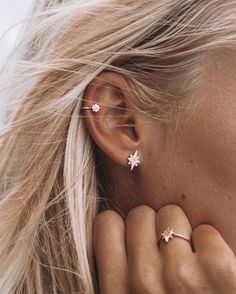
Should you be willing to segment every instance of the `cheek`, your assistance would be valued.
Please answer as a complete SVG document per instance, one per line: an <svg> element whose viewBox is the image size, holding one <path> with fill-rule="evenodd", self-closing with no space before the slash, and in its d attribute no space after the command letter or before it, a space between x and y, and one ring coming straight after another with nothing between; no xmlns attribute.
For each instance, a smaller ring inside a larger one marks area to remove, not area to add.
<svg viewBox="0 0 236 294"><path fill-rule="evenodd" d="M236 63L235 51L229 59L218 58L210 67L207 77L208 79L205 85L198 95L198 108L192 112L190 117L186 120L184 113L179 114L180 120L178 129L171 140L174 147L170 152L174 152L174 158L179 164L180 171L185 170L184 177L193 177L198 178L199 182L204 183L204 187L211 187L215 192L216 188L226 190L223 195L236 192L236 99L236 89L235 85L236 73L235 66L231 66Z"/></svg>
<svg viewBox="0 0 236 294"><path fill-rule="evenodd" d="M204 222L213 222L222 212L222 219L228 211L236 212L236 199L235 195L236 189L236 124L235 113L231 107L225 103L214 104L215 100L212 99L207 105L207 103L187 120L182 118L176 131L167 144L167 150L163 166L169 166L169 170L165 170L166 174L170 176L169 181L170 192L177 200L189 213L193 224Z"/></svg>
<svg viewBox="0 0 236 294"><path fill-rule="evenodd" d="M145 178L140 179L141 186L143 187L142 192L149 204L157 210L162 206L169 203L174 203L183 207L188 213L193 225L206 221L214 219L220 207L225 211L231 208L236 190L236 132L235 119L228 109L214 106L209 104L204 104L204 108L195 113L188 120L180 117L179 127L167 141L164 135L161 137L154 136L147 148L149 156L143 164ZM236 209L236 202L234 206Z"/></svg>
<svg viewBox="0 0 236 294"><path fill-rule="evenodd" d="M216 182L228 189L232 188L236 192L235 178L236 174L236 119L235 112L231 106L231 103L225 101L221 102L212 99L207 103L195 114L186 121L183 120L176 135L173 139L176 145L177 155L176 160L178 160L178 156L182 157L182 162L186 169L190 169L197 168L198 172L204 174L207 182Z"/></svg>
<svg viewBox="0 0 236 294"><path fill-rule="evenodd" d="M235 112L224 104L219 107L212 105L211 111L206 107L200 112L186 122L182 121L177 132L170 141L168 146L173 146L168 149L168 153L166 159L171 161L169 165L173 167L171 172L172 178L168 181L171 188L171 194L175 195L179 205L183 207L186 212L193 227L203 223L209 223L215 226L221 233L229 244L236 250L236 238L231 237L232 232L229 230L235 231L235 227L236 203L236 119Z"/></svg>

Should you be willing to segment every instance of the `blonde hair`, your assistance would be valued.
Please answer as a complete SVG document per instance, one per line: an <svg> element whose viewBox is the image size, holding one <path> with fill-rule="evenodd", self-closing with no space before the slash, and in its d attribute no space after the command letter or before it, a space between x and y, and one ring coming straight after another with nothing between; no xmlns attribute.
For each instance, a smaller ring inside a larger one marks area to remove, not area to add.
<svg viewBox="0 0 236 294"><path fill-rule="evenodd" d="M0 288L1 294L16 293L96 293L98 285L92 244L93 238L93 222L102 201L102 195L98 192L99 183L94 152L95 145L84 124L84 118L80 111L84 91L90 82L104 70L109 70L122 74L129 84L141 106L139 111L143 111L153 119L166 119L176 113L176 107L183 101L192 104L196 97L193 93L200 89L204 79L204 58L211 53L222 48L234 48L236 39L236 1L213 0L209 1L161 0L157 1L137 0L98 1L46 0L36 0L30 15L26 18L24 31L13 54L2 72L1 96L6 99L3 128L0 140Z"/></svg>

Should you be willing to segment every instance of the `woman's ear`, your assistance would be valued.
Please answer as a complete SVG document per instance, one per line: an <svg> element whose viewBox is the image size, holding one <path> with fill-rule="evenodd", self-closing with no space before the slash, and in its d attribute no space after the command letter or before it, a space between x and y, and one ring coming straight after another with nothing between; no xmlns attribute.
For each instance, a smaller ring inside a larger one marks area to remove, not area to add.
<svg viewBox="0 0 236 294"><path fill-rule="evenodd" d="M101 151L118 164L123 166L127 166L127 158L137 150L140 157L141 153L140 146L142 128L141 115L133 105L133 96L127 82L124 77L120 74L108 71L100 73L94 80L92 80L86 89L84 95L82 108L87 108L83 110L85 118L85 122L92 138ZM97 112L92 111L91 107L94 103L100 105L100 110Z"/></svg>

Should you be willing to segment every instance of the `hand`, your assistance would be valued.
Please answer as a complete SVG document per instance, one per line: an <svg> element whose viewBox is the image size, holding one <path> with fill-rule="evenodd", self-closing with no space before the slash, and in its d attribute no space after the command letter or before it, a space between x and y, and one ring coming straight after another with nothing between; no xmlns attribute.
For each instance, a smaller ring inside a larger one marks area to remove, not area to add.
<svg viewBox="0 0 236 294"><path fill-rule="evenodd" d="M206 224L200 225L193 230L184 212L178 205L168 205L163 207L156 213L150 206L142 205L130 210L125 220L116 212L109 210L99 213L95 220L95 229L94 248L99 280L99 288L101 294L164 294L170 293L183 294L218 293L227 294L236 293L236 268L235 257L232 251L215 228ZM157 240L160 235L168 226L176 232L192 239L192 244L182 238L174 237L167 243L163 240L157 246Z"/></svg>

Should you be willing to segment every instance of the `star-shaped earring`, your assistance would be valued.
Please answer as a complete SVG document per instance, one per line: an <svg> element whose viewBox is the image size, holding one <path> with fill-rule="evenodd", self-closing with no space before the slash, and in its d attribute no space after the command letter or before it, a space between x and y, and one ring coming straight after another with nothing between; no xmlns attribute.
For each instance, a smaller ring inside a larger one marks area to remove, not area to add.
<svg viewBox="0 0 236 294"><path fill-rule="evenodd" d="M131 165L131 171L132 171L134 167L139 165L140 163L140 159L137 153L137 149L134 154L131 154L128 158L128 162L129 160L128 164Z"/></svg>

